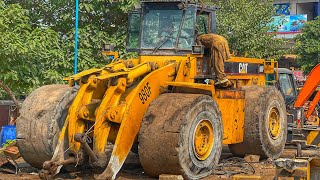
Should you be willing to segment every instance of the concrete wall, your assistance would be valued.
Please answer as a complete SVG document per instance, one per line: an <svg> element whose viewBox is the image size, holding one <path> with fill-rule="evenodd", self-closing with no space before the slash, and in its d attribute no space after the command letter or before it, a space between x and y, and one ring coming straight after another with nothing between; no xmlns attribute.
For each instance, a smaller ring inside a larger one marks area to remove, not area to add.
<svg viewBox="0 0 320 180"><path fill-rule="evenodd" d="M308 20L309 21L313 20L316 16L317 15L317 11L316 11L314 3L297 3L296 6L296 14L307 14Z"/></svg>

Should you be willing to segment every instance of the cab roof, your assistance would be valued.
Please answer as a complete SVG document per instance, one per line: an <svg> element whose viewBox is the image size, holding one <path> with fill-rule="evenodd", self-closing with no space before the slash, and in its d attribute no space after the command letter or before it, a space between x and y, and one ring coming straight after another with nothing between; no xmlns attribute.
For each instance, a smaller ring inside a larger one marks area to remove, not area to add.
<svg viewBox="0 0 320 180"><path fill-rule="evenodd" d="M278 72L282 74L293 74L292 70L285 68L278 68Z"/></svg>
<svg viewBox="0 0 320 180"><path fill-rule="evenodd" d="M187 2L190 4L195 4L198 10L209 12L213 12L217 10L218 8L216 7L203 4L199 3L196 1L188 0ZM185 0L141 0L141 3L173 3L186 2Z"/></svg>

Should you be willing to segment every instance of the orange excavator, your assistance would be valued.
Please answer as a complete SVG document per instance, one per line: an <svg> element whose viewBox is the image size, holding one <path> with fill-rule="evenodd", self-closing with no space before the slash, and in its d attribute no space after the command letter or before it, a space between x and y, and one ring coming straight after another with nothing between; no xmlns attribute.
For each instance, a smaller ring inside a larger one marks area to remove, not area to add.
<svg viewBox="0 0 320 180"><path fill-rule="evenodd" d="M302 107L305 103L305 102L309 100L309 99L315 91L320 84L320 64L318 64L318 65L314 67L312 71L310 73L304 85L300 91L300 92L294 104L294 107L299 108L297 107ZM309 108L305 116L307 120L309 118L317 105L320 99L320 91L318 91L311 102L309 106Z"/></svg>
<svg viewBox="0 0 320 180"><path fill-rule="evenodd" d="M315 109L320 99L320 91L316 90L320 84L320 63L313 68L305 82L305 83L296 97L292 109L295 109L298 114L292 123L287 122L289 126L288 129L292 131L292 133L288 132L288 134L292 134L292 139L295 140L305 140L307 145L311 145L320 146L320 127L319 118L316 110ZM316 117L316 121L310 120L313 118L310 118L312 115ZM279 85L284 84L279 77ZM288 116L292 115L288 110ZM281 88L284 89L286 88Z"/></svg>

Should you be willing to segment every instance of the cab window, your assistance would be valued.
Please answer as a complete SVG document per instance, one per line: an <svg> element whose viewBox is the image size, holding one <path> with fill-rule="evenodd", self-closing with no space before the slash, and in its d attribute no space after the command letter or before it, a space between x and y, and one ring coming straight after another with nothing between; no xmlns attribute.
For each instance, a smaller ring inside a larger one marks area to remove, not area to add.
<svg viewBox="0 0 320 180"><path fill-rule="evenodd" d="M294 92L296 92L294 88L292 76L288 74L279 74L279 80L282 92L284 93L286 100L288 100L292 99L296 97L296 93Z"/></svg>
<svg viewBox="0 0 320 180"><path fill-rule="evenodd" d="M183 14L183 10L179 9L176 3L170 4L166 3L164 4L150 5L146 5L145 7L143 16L144 20L142 35L141 48L144 49L156 49L154 48L163 49L176 49L174 48L183 49L191 49L194 38L194 29L195 13L194 7L189 7ZM179 32L180 25L182 25L181 31Z"/></svg>
<svg viewBox="0 0 320 180"><path fill-rule="evenodd" d="M127 39L127 51L136 51L139 47L139 39L141 22L141 18L140 13L131 13L129 16L128 36Z"/></svg>
<svg viewBox="0 0 320 180"><path fill-rule="evenodd" d="M209 18L207 14L202 14L197 16L196 25L197 34L199 35L202 34L208 34L208 23L209 19L208 21Z"/></svg>

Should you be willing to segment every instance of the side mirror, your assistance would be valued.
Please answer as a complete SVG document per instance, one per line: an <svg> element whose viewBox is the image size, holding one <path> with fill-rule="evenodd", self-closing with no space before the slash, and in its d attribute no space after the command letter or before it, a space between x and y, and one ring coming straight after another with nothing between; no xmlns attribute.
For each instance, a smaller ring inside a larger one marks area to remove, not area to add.
<svg viewBox="0 0 320 180"><path fill-rule="evenodd" d="M204 46L202 45L193 45L192 48L192 54L200 55L204 54Z"/></svg>

